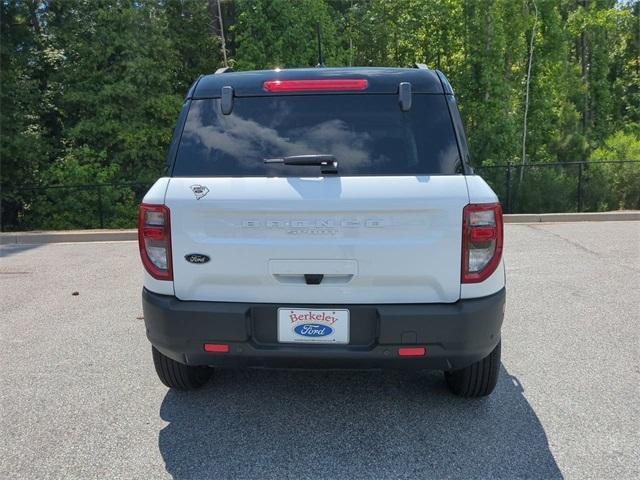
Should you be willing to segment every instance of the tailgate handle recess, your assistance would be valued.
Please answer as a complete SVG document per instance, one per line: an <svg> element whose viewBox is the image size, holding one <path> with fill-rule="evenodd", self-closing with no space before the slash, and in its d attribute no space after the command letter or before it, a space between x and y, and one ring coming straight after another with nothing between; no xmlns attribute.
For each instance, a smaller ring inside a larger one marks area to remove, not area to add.
<svg viewBox="0 0 640 480"><path fill-rule="evenodd" d="M304 278L307 285L319 285L322 281L325 275L321 274L304 274Z"/></svg>

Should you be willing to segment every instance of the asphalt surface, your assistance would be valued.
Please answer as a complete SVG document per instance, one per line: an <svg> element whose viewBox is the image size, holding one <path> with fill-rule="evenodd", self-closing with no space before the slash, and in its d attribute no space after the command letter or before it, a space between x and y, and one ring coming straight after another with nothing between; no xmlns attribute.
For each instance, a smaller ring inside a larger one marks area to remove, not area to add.
<svg viewBox="0 0 640 480"><path fill-rule="evenodd" d="M4 479L69 478L436 478L635 479L640 477L640 222L598 222L567 224L506 225L506 256L508 275L508 304L503 332L503 365L497 389L489 399L465 400L450 396L439 373L300 371L227 371L219 373L204 389L190 394L168 391L156 378L141 316L140 293L142 277L135 242L4 246L0 260L0 477Z"/></svg>

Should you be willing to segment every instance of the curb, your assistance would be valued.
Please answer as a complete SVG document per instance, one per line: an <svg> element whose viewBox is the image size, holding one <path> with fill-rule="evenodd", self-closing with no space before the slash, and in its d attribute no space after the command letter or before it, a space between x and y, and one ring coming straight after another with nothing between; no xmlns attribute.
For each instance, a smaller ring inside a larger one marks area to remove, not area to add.
<svg viewBox="0 0 640 480"><path fill-rule="evenodd" d="M535 214L504 214L504 223L543 223L597 221L636 221L640 220L640 210L630 210L628 211L602 212L576 213L557 213Z"/></svg>
<svg viewBox="0 0 640 480"><path fill-rule="evenodd" d="M63 243L70 242L95 242L128 241L137 240L137 229L121 229L119 230L84 230L62 231L43 231L21 232L0 233L0 245L31 244ZM549 223L607 221L640 221L640 211L621 211L617 212L577 213L522 214L504 214L504 223Z"/></svg>
<svg viewBox="0 0 640 480"><path fill-rule="evenodd" d="M122 229L120 230L84 230L62 231L44 231L22 232L0 233L0 245L19 244L41 244L52 243L75 242L99 242L120 241L137 240L137 229Z"/></svg>

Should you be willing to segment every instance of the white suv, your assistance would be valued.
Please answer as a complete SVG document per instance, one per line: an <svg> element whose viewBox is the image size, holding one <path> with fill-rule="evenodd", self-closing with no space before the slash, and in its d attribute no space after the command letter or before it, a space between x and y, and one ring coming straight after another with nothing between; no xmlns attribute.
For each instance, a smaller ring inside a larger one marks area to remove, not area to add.
<svg viewBox="0 0 640 480"><path fill-rule="evenodd" d="M182 390L205 384L216 366L403 368L443 370L450 389L461 396L484 396L494 390L500 366L500 333L505 301L502 212L495 193L468 165L468 147L451 87L442 73L419 66L412 68L326 68L236 72L226 70L198 78L188 93L169 150L165 174L146 194L139 213L139 245L145 272L143 295L144 318L157 372L164 385Z"/></svg>

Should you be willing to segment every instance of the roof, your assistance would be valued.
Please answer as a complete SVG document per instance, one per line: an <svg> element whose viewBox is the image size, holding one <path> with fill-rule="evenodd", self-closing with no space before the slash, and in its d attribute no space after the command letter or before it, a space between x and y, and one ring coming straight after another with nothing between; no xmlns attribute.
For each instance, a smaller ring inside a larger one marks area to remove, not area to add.
<svg viewBox="0 0 640 480"><path fill-rule="evenodd" d="M445 77L438 71L424 68L352 67L329 68L321 67L314 68L262 70L238 72L228 71L221 73L205 75L195 82L188 93L187 98L212 98L221 96L222 87L228 86L233 87L233 96L262 96L292 94L300 95L300 92L285 93L281 92L272 93L265 90L263 86L264 81L273 80L330 79L340 78L367 79L368 87L361 93L397 93L399 84L403 82L409 82L413 93L441 94L445 93L439 74L443 78L443 82L448 85ZM355 93L352 91L344 92L329 91L325 93ZM313 94L323 93L317 91Z"/></svg>

